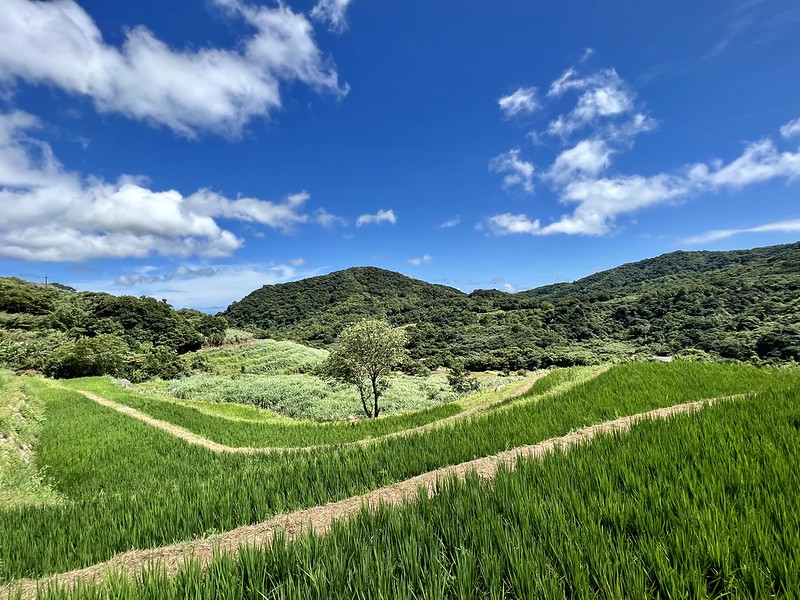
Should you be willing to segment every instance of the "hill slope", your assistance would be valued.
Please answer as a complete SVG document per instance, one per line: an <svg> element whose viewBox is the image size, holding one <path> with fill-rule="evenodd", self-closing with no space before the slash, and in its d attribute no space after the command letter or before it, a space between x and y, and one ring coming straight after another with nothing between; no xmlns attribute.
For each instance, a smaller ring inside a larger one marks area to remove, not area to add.
<svg viewBox="0 0 800 600"><path fill-rule="evenodd" d="M437 321L441 318L461 315L470 310L470 298L459 290L410 278L395 272L372 267L355 267L325 275L279 285L267 285L253 292L240 301L232 303L222 314L233 324L252 326L272 332L279 333L289 330L304 340L331 344L343 326L359 318L368 317L384 318L396 324Z"/></svg>
<svg viewBox="0 0 800 600"><path fill-rule="evenodd" d="M16 370L33 369L60 377L111 373L135 379L151 375L170 376L179 365L177 354L197 349L204 343L221 340L226 326L226 320L191 310L176 311L168 304L149 297L115 296L103 293L81 292L59 284L42 285L13 278L0 278L0 364Z"/></svg>
<svg viewBox="0 0 800 600"><path fill-rule="evenodd" d="M594 274L571 283L561 283L545 286L519 293L524 296L557 298L574 296L590 292L631 292L643 285L667 284L672 282L738 266L749 266L765 272L777 274L788 274L800 272L800 243L765 247L748 250L726 251L697 251L693 252L679 251L624 265Z"/></svg>
<svg viewBox="0 0 800 600"><path fill-rule="evenodd" d="M483 289L468 295L454 289L420 281L377 268L359 267L293 283L265 286L232 305L223 314L233 325L258 327L273 335L321 345L332 343L343 326L366 316L385 318L396 325L409 325L411 354L432 364L445 364L462 357L474 368L533 368L542 366L593 363L610 356L628 356L636 352L671 353L687 349L697 349L727 358L777 361L800 360L800 243L730 252L677 252L607 270L572 283L557 284L515 294Z"/></svg>

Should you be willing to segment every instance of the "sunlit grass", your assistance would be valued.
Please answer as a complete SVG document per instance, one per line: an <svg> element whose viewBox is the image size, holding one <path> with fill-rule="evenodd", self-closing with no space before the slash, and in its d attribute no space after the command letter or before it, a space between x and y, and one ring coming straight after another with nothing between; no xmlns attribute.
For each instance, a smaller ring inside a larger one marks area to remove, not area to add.
<svg viewBox="0 0 800 600"><path fill-rule="evenodd" d="M474 478L445 481L431 500L424 495L402 507L384 507L335 526L325 538L309 534L290 544L278 536L267 547L243 549L238 554L218 556L206 570L190 562L171 580L153 569L137 580L117 577L104 585L81 585L73 599L271 598L551 598L794 598L800 588L800 516L800 451L798 445L800 406L796 389L767 392L666 421L638 423L629 433L601 436L588 444L538 460L521 460L513 472L501 471L491 483ZM49 599L64 597L54 592Z"/></svg>
<svg viewBox="0 0 800 600"><path fill-rule="evenodd" d="M264 520L278 513L345 498L440 467L461 462L566 433L572 429L619 416L708 397L769 389L797 394L800 387L800 371L793 369L759 369L740 365L686 364L624 364L560 394L486 414L481 419L457 421L442 427L369 445L288 455L218 455L187 443L120 413L101 406L69 390L34 381L29 384L47 406L47 416L40 437L38 465L54 480L57 491L70 499L63 507L40 507L0 511L0 581L62 571L101 561L124 550L157 546ZM681 448L672 445L668 452L678 452Z"/></svg>

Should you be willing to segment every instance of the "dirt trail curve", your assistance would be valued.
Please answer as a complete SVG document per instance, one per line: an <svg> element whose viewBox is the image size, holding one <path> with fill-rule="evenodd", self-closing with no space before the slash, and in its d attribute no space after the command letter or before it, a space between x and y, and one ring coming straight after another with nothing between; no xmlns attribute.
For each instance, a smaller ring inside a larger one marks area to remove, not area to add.
<svg viewBox="0 0 800 600"><path fill-rule="evenodd" d="M231 447L198 435L186 429L168 422L156 419L136 409L113 401L84 390L75 390L92 401L125 414L181 439L188 443L201 446L213 452L222 453L262 454L275 453L308 452L313 450L373 443L396 437L409 435L445 425L468 417L498 404L520 396L531 389L535 382L546 375L548 371L543 371L526 380L511 392L495 400L470 407L455 415L416 427L378 436L341 444L321 445L301 447ZM580 381L591 379L607 369L599 369Z"/></svg>
<svg viewBox="0 0 800 600"><path fill-rule="evenodd" d="M20 592L23 599L35 598L37 587L52 583L68 587L100 580L112 573L122 573L135 576L145 567L158 565L172 577L187 560L194 559L204 566L208 565L215 552L232 552L243 546L260 546L269 542L277 532L283 532L288 540L292 540L311 527L316 534L327 534L334 522L357 514L363 505L373 509L380 504L397 505L414 499L420 487L430 496L436 493L437 481L451 477L464 478L469 471L485 479L493 478L500 467L514 468L519 458L540 458L556 449L566 450L576 445L587 442L599 434L628 431L634 423L648 419L662 419L674 415L693 412L711 404L745 396L737 395L697 401L654 410L601 423L570 432L566 435L510 450L491 456L439 469L354 497L278 516L258 524L240 527L216 536L152 549L131 551L117 556L103 563L37 580L25 579L15 581L0 589L0 598L11 597L13 593Z"/></svg>

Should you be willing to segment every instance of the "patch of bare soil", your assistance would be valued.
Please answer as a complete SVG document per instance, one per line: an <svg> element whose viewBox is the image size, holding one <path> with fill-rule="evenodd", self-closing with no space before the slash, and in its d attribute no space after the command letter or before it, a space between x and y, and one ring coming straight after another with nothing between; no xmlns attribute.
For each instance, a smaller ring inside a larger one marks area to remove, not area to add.
<svg viewBox="0 0 800 600"><path fill-rule="evenodd" d="M628 431L633 424L646 419L662 419L674 415L691 412L720 401L741 397L741 395L698 401L655 410L608 421L573 431L564 436L549 439L539 443L510 450L491 456L435 470L355 497L278 516L258 524L240 527L216 536L152 549L133 551L118 555L108 561L84 568L38 580L18 580L0 589L0 598L20 591L23 599L35 598L37 587L52 583L69 588L78 583L98 582L110 574L119 573L135 576L145 567L160 567L170 576L174 576L186 560L195 560L204 566L208 565L216 552L232 552L243 546L262 546L270 541L277 532L282 532L288 540L296 539L302 532L312 530L319 535L327 533L335 522L356 515L364 506L373 509L380 505L397 505L414 499L421 488L430 496L436 493L438 482L453 477L463 479L467 473L472 472L485 479L493 478L501 466L513 469L520 458L540 458L556 449L565 450L588 441L600 434Z"/></svg>

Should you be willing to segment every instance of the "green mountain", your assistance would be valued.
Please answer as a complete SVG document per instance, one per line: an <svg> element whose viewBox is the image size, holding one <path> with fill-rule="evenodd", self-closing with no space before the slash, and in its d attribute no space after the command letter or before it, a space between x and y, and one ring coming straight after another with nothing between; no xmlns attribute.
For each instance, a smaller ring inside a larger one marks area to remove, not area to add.
<svg viewBox="0 0 800 600"><path fill-rule="evenodd" d="M732 251L697 251L693 252L679 251L624 265L586 277L572 283L561 283L545 286L519 293L526 296L557 298L569 297L594 292L634 292L641 286L668 285L678 280L729 269L749 265L753 268L766 273L792 274L800 272L800 243Z"/></svg>
<svg viewBox="0 0 800 600"><path fill-rule="evenodd" d="M364 317L385 318L394 324L408 326L411 354L431 365L451 363L455 359L464 359L471 368L530 368L542 366L592 363L612 357L625 357L638 353L671 354L682 351L701 351L725 358L776 362L800 359L800 243L729 252L677 252L604 271L572 283L556 284L514 294L482 289L467 295L458 290L417 280L389 271L368 267L358 267L292 283L264 286L222 312L233 326L261 328L268 335L318 345L330 344L345 325Z"/></svg>

